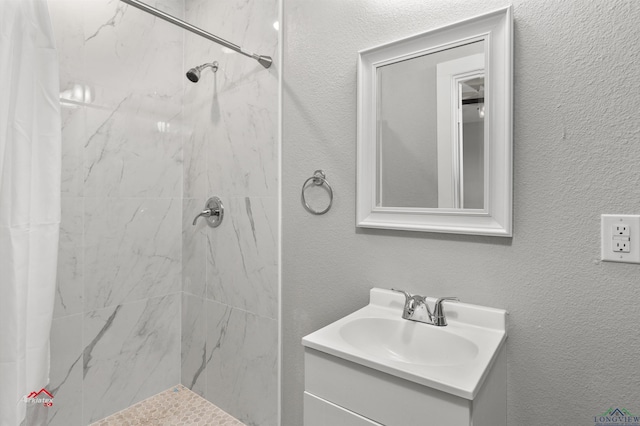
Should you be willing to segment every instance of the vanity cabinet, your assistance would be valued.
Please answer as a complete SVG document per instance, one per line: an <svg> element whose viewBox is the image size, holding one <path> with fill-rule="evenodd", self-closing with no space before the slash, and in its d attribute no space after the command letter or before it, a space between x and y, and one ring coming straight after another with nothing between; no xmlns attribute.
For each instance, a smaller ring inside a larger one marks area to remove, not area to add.
<svg viewBox="0 0 640 426"><path fill-rule="evenodd" d="M447 326L438 326L402 318L406 295L386 289L373 288L370 292L370 301L368 305L302 338L305 362L304 426L506 426L506 362L507 314L505 310L459 302L443 304L443 314L446 318ZM424 303L435 304L434 298L422 298Z"/></svg>
<svg viewBox="0 0 640 426"><path fill-rule="evenodd" d="M506 426L506 358L503 346L476 397L471 400L437 390L307 347L305 353L304 426L326 426L330 425L353 426Z"/></svg>

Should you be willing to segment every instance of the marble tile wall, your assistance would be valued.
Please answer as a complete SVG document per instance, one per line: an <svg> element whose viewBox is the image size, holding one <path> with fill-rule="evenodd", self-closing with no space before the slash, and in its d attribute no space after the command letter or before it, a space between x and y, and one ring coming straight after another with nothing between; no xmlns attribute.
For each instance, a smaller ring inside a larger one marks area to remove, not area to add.
<svg viewBox="0 0 640 426"><path fill-rule="evenodd" d="M182 254L183 128L181 117L184 87L183 70L183 31L116 0L48 0L60 61L61 90L67 99L63 104L63 138L62 217L57 290L51 340L52 362L49 388L54 395L54 405L49 410L45 424L72 426L93 422L180 382L181 284ZM184 15L184 0L148 0L150 4L179 17Z"/></svg>
<svg viewBox="0 0 640 426"><path fill-rule="evenodd" d="M185 16L189 22L256 53L274 57L274 65L266 70L255 61L190 34L185 34L185 68L216 60L220 64L217 74L205 69L198 84L187 83L184 101L184 120L189 132L184 145L183 259L182 340L182 383L248 425L270 426L277 424L278 282L278 93L278 32L273 24L278 20L278 0L185 0ZM191 222L209 196L218 195L225 205L225 219L217 229L208 228L202 220L194 227Z"/></svg>
<svg viewBox="0 0 640 426"><path fill-rule="evenodd" d="M278 274L278 33L274 25L278 15L278 0L147 0L150 4L260 54L272 56L275 64L267 70L252 60L158 20L116 0L49 0L59 54L63 97L63 202L58 279L52 335L52 363L50 388L55 398L43 424L73 426L96 421L180 382L249 425L273 426L277 423ZM201 221L195 227L190 223L211 195L221 196L226 208L224 224L214 230ZM215 60L220 64L217 74L205 69L198 84L189 83L183 75L187 68Z"/></svg>

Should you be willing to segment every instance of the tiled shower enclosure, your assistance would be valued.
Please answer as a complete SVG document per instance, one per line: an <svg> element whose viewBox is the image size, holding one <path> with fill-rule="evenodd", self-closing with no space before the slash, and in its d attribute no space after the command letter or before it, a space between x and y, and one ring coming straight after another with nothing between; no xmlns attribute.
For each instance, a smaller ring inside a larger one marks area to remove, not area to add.
<svg viewBox="0 0 640 426"><path fill-rule="evenodd" d="M278 149L277 145L278 97L278 0L148 0L151 5L256 52L274 57L274 66L267 70L248 58L229 51L115 0L49 0L60 60L63 125L63 204L57 292L52 337L52 365L50 390L54 395L54 405L49 409L47 425L87 425L180 383L193 390L248 425L275 425L277 421L278 285ZM195 227L192 220L210 196L219 195L225 206L225 219L219 228L209 228L202 219ZM220 64L217 74L205 69L198 84L189 83L184 74L188 68L215 60Z"/></svg>

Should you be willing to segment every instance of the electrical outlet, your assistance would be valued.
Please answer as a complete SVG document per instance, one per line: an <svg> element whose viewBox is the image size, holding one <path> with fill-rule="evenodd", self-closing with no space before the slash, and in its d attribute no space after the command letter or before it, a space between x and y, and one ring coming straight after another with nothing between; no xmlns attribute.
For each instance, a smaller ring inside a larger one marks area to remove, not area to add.
<svg viewBox="0 0 640 426"><path fill-rule="evenodd" d="M610 215L601 215L601 258L605 261L631 263L640 263L640 215Z"/></svg>
<svg viewBox="0 0 640 426"><path fill-rule="evenodd" d="M629 253L630 253L630 250L629 237L613 237L613 239L612 243L613 247L612 248L614 252Z"/></svg>
<svg viewBox="0 0 640 426"><path fill-rule="evenodd" d="M615 223L613 227L613 231L614 235L626 237L630 237L629 230L629 225L625 223Z"/></svg>

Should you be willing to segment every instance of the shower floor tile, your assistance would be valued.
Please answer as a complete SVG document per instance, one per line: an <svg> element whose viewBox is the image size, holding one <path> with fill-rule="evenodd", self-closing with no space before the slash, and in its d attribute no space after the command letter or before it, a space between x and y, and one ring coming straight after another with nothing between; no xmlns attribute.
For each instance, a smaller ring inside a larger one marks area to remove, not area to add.
<svg viewBox="0 0 640 426"><path fill-rule="evenodd" d="M182 385L178 385L134 405L124 410L92 424L91 426L116 426L153 425L180 426L184 425L229 426L245 426L245 425L202 397Z"/></svg>

